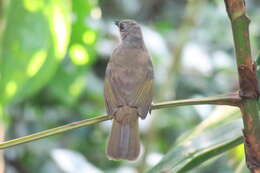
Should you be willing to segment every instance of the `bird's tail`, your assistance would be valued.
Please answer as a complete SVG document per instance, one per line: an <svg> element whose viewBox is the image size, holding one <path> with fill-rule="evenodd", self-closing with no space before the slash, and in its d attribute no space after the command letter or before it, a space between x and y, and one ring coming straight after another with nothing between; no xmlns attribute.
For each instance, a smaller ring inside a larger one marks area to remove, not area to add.
<svg viewBox="0 0 260 173"><path fill-rule="evenodd" d="M140 150L140 146L138 128L138 118L136 110L132 111L133 107L128 109L119 109L118 114L117 112L116 117L113 121L112 129L110 135L108 142L107 153L107 154L110 159L117 160L134 160L138 157Z"/></svg>

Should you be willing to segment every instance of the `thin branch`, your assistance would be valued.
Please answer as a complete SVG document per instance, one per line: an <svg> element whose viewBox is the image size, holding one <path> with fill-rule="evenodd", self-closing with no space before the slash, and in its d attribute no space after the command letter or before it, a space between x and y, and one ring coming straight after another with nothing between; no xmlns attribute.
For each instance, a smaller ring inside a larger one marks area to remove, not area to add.
<svg viewBox="0 0 260 173"><path fill-rule="evenodd" d="M30 135L18 138L4 142L0 143L0 149L3 149L15 146L21 144L26 143L58 134L71 130L82 127L102 122L111 119L111 117L107 115L101 115L103 116L98 116L94 118L84 120L71 123L58 127L50 129ZM204 98L188 99L175 101L163 102L151 105L153 110L158 109L174 107L179 106L193 105L210 104L238 106L240 102L240 98L239 98L238 94L232 94L228 95L224 95L212 97Z"/></svg>
<svg viewBox="0 0 260 173"><path fill-rule="evenodd" d="M173 101L157 103L152 106L153 111L154 109L158 109L172 107L180 106L195 105L211 104L216 105L222 105L239 106L240 104L240 100L241 102L239 95L236 93L232 93L232 94L216 96L213 97L201 98L188 99Z"/></svg>
<svg viewBox="0 0 260 173"><path fill-rule="evenodd" d="M43 138L58 134L74 129L86 126L93 124L99 123L110 119L110 117L106 115L102 115L104 116L98 116L94 118L84 120L71 123L58 127L42 131L43 132L34 133L34 134L18 138L4 142L0 143L0 149L8 148L13 146L21 144L26 143L37 140Z"/></svg>

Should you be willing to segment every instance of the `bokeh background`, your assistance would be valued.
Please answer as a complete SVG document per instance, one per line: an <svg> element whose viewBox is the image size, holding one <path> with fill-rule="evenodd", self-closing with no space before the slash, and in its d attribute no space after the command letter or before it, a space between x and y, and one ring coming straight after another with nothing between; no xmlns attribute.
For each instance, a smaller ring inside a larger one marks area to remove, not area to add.
<svg viewBox="0 0 260 173"><path fill-rule="evenodd" d="M105 113L103 94L103 84L105 68L111 53L119 40L119 33L113 21L127 18L134 19L141 24L146 45L152 57L155 71L155 80L156 84L154 102L199 97L213 96L234 91L238 88L236 66L230 22L227 16L223 0L82 0L0 0L0 98L1 138L6 140L19 137L72 122L101 115ZM188 158L181 153L197 147L211 145L228 140L240 134L242 127L238 109L225 106L186 106L153 111L145 121L140 122L140 127L142 142L142 155L136 162L113 161L108 160L105 154L106 141L111 125L110 121L104 122L5 150L4 157L6 173L100 173L104 172L123 173L136 173L143 172L152 168L159 163L166 153L172 161L172 171L176 170L186 162ZM243 144L231 150L208 160L191 171L195 173L240 173L246 172L244 161ZM258 57L260 45L260 0L251 0L246 2L249 15L252 21L250 27L253 58ZM187 148L178 147L181 140L188 136L192 138L191 145ZM210 123L205 130L204 125ZM188 157L192 158L192 151Z"/></svg>

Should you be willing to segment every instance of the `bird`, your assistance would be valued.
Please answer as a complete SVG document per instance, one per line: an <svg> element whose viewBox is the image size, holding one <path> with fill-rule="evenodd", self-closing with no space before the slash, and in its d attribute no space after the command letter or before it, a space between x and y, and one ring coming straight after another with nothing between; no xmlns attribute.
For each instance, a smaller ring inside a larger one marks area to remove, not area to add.
<svg viewBox="0 0 260 173"><path fill-rule="evenodd" d="M109 160L127 160L132 161L137 159L140 153L140 147L139 126L138 122L139 118L144 119L151 110L151 106L153 97L153 89L154 75L152 61L144 42L140 25L136 21L128 19L117 21L115 21L115 25L118 27L120 34L120 41L113 51L106 68L104 83L104 95L107 114L113 119L112 128L108 139L106 153Z"/></svg>

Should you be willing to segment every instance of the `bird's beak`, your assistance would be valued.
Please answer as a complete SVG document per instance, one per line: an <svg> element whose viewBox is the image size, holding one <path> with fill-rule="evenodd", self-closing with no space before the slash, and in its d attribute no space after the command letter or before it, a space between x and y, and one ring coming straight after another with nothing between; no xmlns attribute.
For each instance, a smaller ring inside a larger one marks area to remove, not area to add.
<svg viewBox="0 0 260 173"><path fill-rule="evenodd" d="M121 21L117 20L113 23L118 27L119 27L120 22Z"/></svg>

